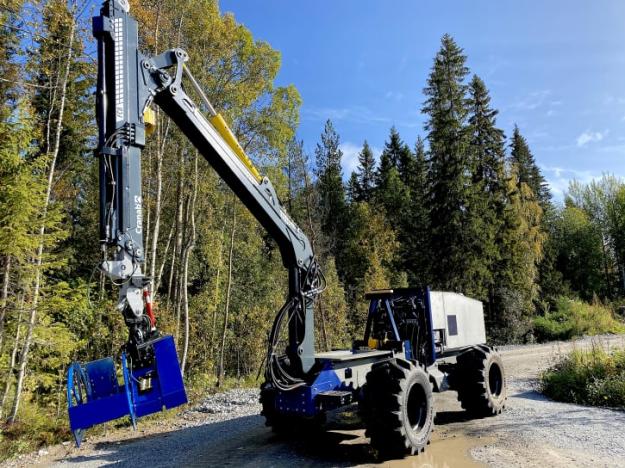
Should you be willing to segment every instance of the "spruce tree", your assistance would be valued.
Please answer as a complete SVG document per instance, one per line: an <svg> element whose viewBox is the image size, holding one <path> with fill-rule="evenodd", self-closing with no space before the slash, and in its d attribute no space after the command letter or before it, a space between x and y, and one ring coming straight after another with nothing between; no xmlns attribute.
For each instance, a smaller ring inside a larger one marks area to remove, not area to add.
<svg viewBox="0 0 625 468"><path fill-rule="evenodd" d="M466 227L470 245L475 261L473 267L473 293L482 299L491 301L494 293L495 271L495 262L499 259L501 246L499 241L505 200L504 166L505 160L505 138L502 130L496 127L496 117L499 112L490 106L490 97L484 82L474 74L469 86L469 101L470 111L468 128L470 136L470 154L472 170L471 200L468 214L470 221Z"/></svg>
<svg viewBox="0 0 625 468"><path fill-rule="evenodd" d="M352 171L347 183L346 192L347 199L349 203L353 203L359 201L361 192L361 187L356 172Z"/></svg>
<svg viewBox="0 0 625 468"><path fill-rule="evenodd" d="M377 185L375 195L375 202L383 208L388 219L394 229L398 229L405 206L408 202L406 188L405 184L400 174L400 161L405 162L413 157L407 145L403 142L395 127L391 127L389 138L381 155L380 162L380 166L377 175Z"/></svg>
<svg viewBox="0 0 625 468"><path fill-rule="evenodd" d="M423 140L418 137L415 147L414 154L410 153L410 157L402 163L400 175L406 187L408 200L403 213L400 232L401 238L400 256L401 260L401 269L407 273L409 285L420 286L428 286L431 280L430 267L432 258L430 250L430 232L428 186L428 164Z"/></svg>
<svg viewBox="0 0 625 468"><path fill-rule="evenodd" d="M346 199L342 178L341 158L343 154L339 147L340 139L330 120L325 123L324 131L321 136L321 141L315 149L316 163L317 186L319 195L319 212L321 220L321 228L325 238L325 244L329 252L337 258L337 268L340 275L342 271L338 255L341 249L341 239L345 221Z"/></svg>
<svg viewBox="0 0 625 468"><path fill-rule="evenodd" d="M442 39L440 49L435 58L424 92L426 100L421 110L427 115L425 128L428 133L430 169L429 174L430 199L431 207L430 213L432 240L432 250L437 259L432 265L435 286L463 292L472 281L466 242L467 209L471 198L466 188L470 185L470 167L468 155L469 137L466 127L468 108L465 95L467 88L464 80L469 71L465 65L466 59L462 49L456 44L452 37L446 34Z"/></svg>
<svg viewBox="0 0 625 468"><path fill-rule="evenodd" d="M519 182L525 183L533 192L544 211L548 209L551 202L551 195L547 183L538 166L526 140L520 132L519 128L515 125L510 145L511 149L510 159L518 168L518 176Z"/></svg>
<svg viewBox="0 0 625 468"><path fill-rule="evenodd" d="M409 147L404 143L394 125L390 130L389 138L381 155L380 162L380 166L377 174L378 184L378 189L383 192L385 182L391 169L396 168L400 173L402 164L406 164L407 160L409 160L411 156Z"/></svg>
<svg viewBox="0 0 625 468"><path fill-rule="evenodd" d="M17 13L22 2L16 1L9 1L6 10L0 10L0 24L4 25L0 29L0 76L3 80L0 80L0 119L4 120L8 118L11 113L15 108L19 92L17 84L20 72L20 67L17 61L19 47L20 37L18 33L20 28L20 22Z"/></svg>
<svg viewBox="0 0 625 468"><path fill-rule="evenodd" d="M376 182L375 159L372 151L367 141L365 140L361 151L358 156L359 164L357 171L357 180L358 186L357 201L371 201L374 193Z"/></svg>

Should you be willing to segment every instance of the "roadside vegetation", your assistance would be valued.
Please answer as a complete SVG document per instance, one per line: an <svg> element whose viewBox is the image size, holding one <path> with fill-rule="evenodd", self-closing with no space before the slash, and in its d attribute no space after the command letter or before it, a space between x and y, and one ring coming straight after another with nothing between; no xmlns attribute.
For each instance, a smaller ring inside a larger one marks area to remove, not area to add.
<svg viewBox="0 0 625 468"><path fill-rule="evenodd" d="M625 409L625 349L607 350L602 345L594 345L588 350L574 350L563 357L541 376L541 391L547 396L558 401L595 406L613 407Z"/></svg>
<svg viewBox="0 0 625 468"><path fill-rule="evenodd" d="M460 292L483 301L490 342L502 343L569 338L576 335L624 331L611 312L625 298L625 181L609 175L588 184L572 182L562 204L556 203L521 127L500 128L487 83L469 69L469 57L450 35L442 36L439 50L431 50L432 65L414 85L414 94L423 91L424 128L402 135L392 127L379 156L364 135L355 172L344 174L340 129L328 119L316 143L296 140L301 100L295 85L278 86L275 81L281 66L280 52L258 39L232 15L221 12L217 0L129 0L132 13L139 22L141 47L152 55L177 46L190 52L190 66L216 108L221 111L255 163L272 181L289 214L312 240L328 284L316 309L316 345L320 351L343 347L362 334L367 311L365 290L413 285ZM91 3L84 0L0 0L0 365L0 458L68 438L64 379L68 363L118 355L128 333L114 305L117 289L95 267L101 259L98 231L98 161L93 156L96 129L93 96L96 70L89 12ZM257 222L162 112L158 112L156 130L142 153L145 271L155 281L153 294L159 329L175 337L185 377L192 395L255 380L264 361L268 331L287 290L287 277L277 248Z"/></svg>
<svg viewBox="0 0 625 468"><path fill-rule="evenodd" d="M599 302L587 303L577 299L572 299L565 297L560 297L556 302L554 312L547 312L541 316L536 317L533 324L535 337L539 341L568 340L575 337L588 336L603 334L616 334L625 333L625 324L617 318L611 307L604 305Z"/></svg>

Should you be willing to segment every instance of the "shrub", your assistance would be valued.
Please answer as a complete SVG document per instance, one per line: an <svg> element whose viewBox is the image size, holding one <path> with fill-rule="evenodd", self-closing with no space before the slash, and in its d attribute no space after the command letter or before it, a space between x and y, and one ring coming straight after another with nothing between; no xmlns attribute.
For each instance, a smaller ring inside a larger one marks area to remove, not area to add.
<svg viewBox="0 0 625 468"><path fill-rule="evenodd" d="M71 435L67 424L65 411L57 417L55 411L43 411L31 401L25 400L21 406L18 421L11 425L7 424L0 426L0 461L4 460L20 453L24 453L35 450L41 447L71 439Z"/></svg>
<svg viewBox="0 0 625 468"><path fill-rule="evenodd" d="M625 408L625 350L606 352L601 346L593 346L589 351L575 350L562 358L553 366L542 374L540 384L542 392L554 400L573 403L597 406L605 406Z"/></svg>
<svg viewBox="0 0 625 468"><path fill-rule="evenodd" d="M576 336L606 334L625 333L625 325L620 320L616 319L611 309L599 303L589 304L582 301L562 297L557 300L555 312L546 312L544 316L534 318L534 334L539 341L558 340L566 340Z"/></svg>

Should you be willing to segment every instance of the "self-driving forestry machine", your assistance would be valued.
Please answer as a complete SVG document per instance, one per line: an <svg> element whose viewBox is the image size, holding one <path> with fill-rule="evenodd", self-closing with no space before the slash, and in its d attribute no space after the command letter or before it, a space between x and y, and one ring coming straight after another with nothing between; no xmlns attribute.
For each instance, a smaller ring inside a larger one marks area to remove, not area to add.
<svg viewBox="0 0 625 468"><path fill-rule="evenodd" d="M141 153L154 122L153 105L167 114L274 239L288 271L288 299L275 318L268 345L261 401L266 422L276 430L294 429L322 420L326 412L357 403L373 447L390 456L422 452L429 441L433 423L432 392L451 388L457 391L463 407L478 418L498 414L505 405L506 393L503 363L495 350L486 345L482 303L457 294L412 288L381 290L366 294L370 304L364 338L355 342L350 350L315 353L313 303L324 286L324 279L307 237L285 212L270 181L260 175L186 67L187 53L177 48L152 57L138 50L137 22L130 16L127 0L105 0L99 16L93 18L93 32L98 44L97 115L99 137L96 155L99 160L100 186L100 233L104 259L99 268L120 287L118 307L130 332L121 353L122 383L117 378L113 357L87 363L74 363L69 367L67 391L70 426L79 445L86 428L128 415L134 425L138 417L183 404L187 400L173 339L158 332L151 302L150 279L143 274L144 255L142 233ZM200 106L185 92L188 88L200 99Z"/></svg>

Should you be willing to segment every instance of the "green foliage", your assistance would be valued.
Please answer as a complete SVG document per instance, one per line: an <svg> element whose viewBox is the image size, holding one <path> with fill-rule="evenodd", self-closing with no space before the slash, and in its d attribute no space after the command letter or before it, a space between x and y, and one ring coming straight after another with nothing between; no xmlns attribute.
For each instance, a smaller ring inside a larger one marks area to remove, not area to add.
<svg viewBox="0 0 625 468"><path fill-rule="evenodd" d="M500 258L495 267L497 274L493 299L489 306L487 314L490 327L489 333L493 340L501 342L521 340L530 330L532 316L534 312L534 302L538 297L538 286L536 282L538 275L538 266L542 256L542 247L546 236L541 228L542 211L530 188L518 180L515 166L513 166L506 182L506 204L503 215L503 223L500 238Z"/></svg>
<svg viewBox="0 0 625 468"><path fill-rule="evenodd" d="M594 344L590 350L575 350L564 356L553 366L541 375L541 391L554 400L579 404L625 408L625 351L621 350L606 351L602 346Z"/></svg>
<svg viewBox="0 0 625 468"><path fill-rule="evenodd" d="M591 221L587 212L567 202L556 220L554 237L558 250L557 265L569 287L578 293L582 299L589 301L595 296L606 297L608 290L605 280L604 269L603 238L599 226Z"/></svg>
<svg viewBox="0 0 625 468"><path fill-rule="evenodd" d="M613 176L605 175L600 179L584 185L576 181L571 182L567 196L567 206L574 206L583 211L589 223L588 229L592 230L595 237L601 237L600 267L596 262L590 271L594 278L593 287L597 288L597 294L602 294L611 299L625 294L625 269L624 265L625 253L625 182ZM558 247L559 256L567 255L566 246ZM565 281L570 281L568 272L563 272Z"/></svg>
<svg viewBox="0 0 625 468"><path fill-rule="evenodd" d="M616 318L611 308L598 303L590 304L577 300L561 297L557 301L555 310L546 312L543 316L534 317L534 332L538 341L567 340L575 337L589 335L625 333L625 324Z"/></svg>

